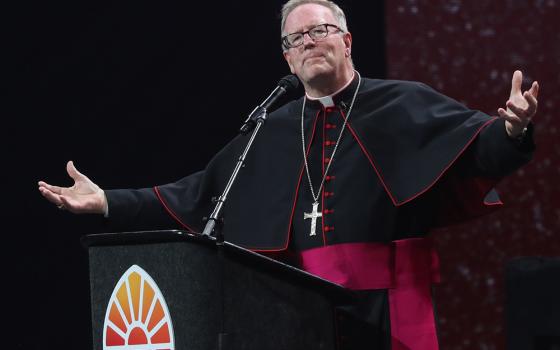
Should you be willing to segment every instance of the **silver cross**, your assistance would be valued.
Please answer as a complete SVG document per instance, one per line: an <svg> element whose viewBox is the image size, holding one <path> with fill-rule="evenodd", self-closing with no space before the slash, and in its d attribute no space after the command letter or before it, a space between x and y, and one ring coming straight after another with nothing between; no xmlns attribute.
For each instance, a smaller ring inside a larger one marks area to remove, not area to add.
<svg viewBox="0 0 560 350"><path fill-rule="evenodd" d="M312 212L310 213L305 213L304 211L304 220L307 219L311 219L311 225L310 236L312 236L316 235L316 226L317 218L322 217L322 213L318 211L318 207L319 203L318 202L314 202L312 208Z"/></svg>

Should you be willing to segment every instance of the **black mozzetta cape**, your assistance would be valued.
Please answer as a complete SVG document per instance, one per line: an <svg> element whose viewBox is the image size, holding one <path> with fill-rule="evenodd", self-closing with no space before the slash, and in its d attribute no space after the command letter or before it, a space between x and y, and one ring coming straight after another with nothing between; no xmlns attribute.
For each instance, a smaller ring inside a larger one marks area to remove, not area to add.
<svg viewBox="0 0 560 350"><path fill-rule="evenodd" d="M499 179L529 161L534 146L530 135L521 142L512 141L506 134L503 121L466 107L421 83L401 81L363 79L333 164L337 173L350 180L354 174L370 173L371 181L358 176L361 182L372 181L380 186L388 202L396 208L408 206L430 197L428 211L433 214L433 226L443 225L482 215L501 203L492 188ZM257 251L281 251L287 249L290 242L293 226L295 212L299 189L309 185L305 176L301 140L301 115L303 98L287 104L270 114L255 141L242 170L227 199L225 206L223 232L226 240ZM168 225L173 221L192 231L201 232L205 225L203 218L209 216L215 205L211 199L220 196L250 136L241 135L234 139L212 159L204 170L173 183L148 189L106 191L109 204L109 217L115 222ZM305 110L305 124L306 145L311 145L318 116L326 110L319 102L308 101ZM357 76L346 89L334 97L335 108L341 116L346 116L358 81ZM361 198L356 198L355 205L337 206L336 211L354 212L360 205ZM361 159L356 163L343 149L353 147ZM342 186L358 188L357 197L369 195L359 191L360 184L347 180ZM374 234L372 241L383 241L400 238L381 235L376 239ZM314 185L316 191L321 179L315 176ZM369 212L360 215L377 215ZM349 230L353 227L339 228Z"/></svg>

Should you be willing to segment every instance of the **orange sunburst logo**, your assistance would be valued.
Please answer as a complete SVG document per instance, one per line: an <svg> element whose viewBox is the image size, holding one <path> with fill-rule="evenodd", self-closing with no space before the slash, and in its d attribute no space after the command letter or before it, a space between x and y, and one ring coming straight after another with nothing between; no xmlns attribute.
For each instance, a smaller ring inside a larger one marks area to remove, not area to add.
<svg viewBox="0 0 560 350"><path fill-rule="evenodd" d="M134 264L122 276L116 286L110 299L106 313L103 330L103 350L174 350L174 338L172 324L169 312L163 296L155 282L146 271Z"/></svg>

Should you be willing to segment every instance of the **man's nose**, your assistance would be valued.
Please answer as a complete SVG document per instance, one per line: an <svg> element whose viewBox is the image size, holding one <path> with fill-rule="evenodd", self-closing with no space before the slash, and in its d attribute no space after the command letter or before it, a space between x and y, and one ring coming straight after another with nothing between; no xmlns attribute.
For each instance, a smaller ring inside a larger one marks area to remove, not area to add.
<svg viewBox="0 0 560 350"><path fill-rule="evenodd" d="M303 45L305 46L309 44L315 44L315 40L311 37L309 33L304 33L303 36Z"/></svg>

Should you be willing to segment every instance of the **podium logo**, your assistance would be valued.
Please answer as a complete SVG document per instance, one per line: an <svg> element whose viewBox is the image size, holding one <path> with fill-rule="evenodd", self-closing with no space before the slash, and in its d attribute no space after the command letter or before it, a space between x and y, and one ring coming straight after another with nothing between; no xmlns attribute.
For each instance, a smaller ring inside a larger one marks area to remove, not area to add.
<svg viewBox="0 0 560 350"><path fill-rule="evenodd" d="M111 296L106 313L103 330L103 350L174 350L174 340L172 324L169 312L163 296L153 279L139 266L133 264L123 275L118 282Z"/></svg>

